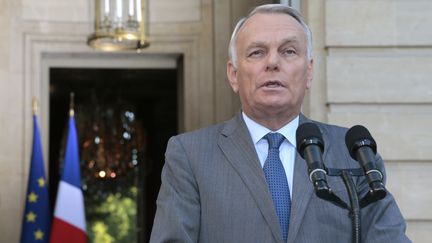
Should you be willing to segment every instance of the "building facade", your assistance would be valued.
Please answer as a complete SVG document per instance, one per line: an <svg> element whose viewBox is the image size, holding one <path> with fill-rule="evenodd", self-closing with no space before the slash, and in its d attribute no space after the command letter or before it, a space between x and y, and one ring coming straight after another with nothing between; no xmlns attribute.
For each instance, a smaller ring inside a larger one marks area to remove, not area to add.
<svg viewBox="0 0 432 243"><path fill-rule="evenodd" d="M273 1L245 0L150 0L150 47L140 53L128 53L107 54L93 50L86 45L86 38L92 32L89 1L45 0L38 1L26 0L0 0L0 11L1 42L0 47L0 213L0 234L3 242L18 242L19 238L27 181L32 137L31 101L34 96L41 102L40 115L41 134L46 156L49 143L49 68L61 65L71 67L84 66L103 67L117 64L123 67L129 65L139 68L164 66L176 67L182 70L178 120L178 131L188 131L227 119L239 110L239 101L228 85L226 75L227 48L231 32L237 20L255 5ZM432 235L432 194L429 187L432 183L432 177L428 175L432 168L432 133L428 127L432 122L432 1L416 0L411 1L389 0L303 0L300 5L300 9L313 32L315 74L312 89L308 92L303 109L304 113L313 119L348 126L362 124L368 128L378 143L378 150L386 161L388 188L394 195L408 224L408 234L414 242L427 242Z"/></svg>

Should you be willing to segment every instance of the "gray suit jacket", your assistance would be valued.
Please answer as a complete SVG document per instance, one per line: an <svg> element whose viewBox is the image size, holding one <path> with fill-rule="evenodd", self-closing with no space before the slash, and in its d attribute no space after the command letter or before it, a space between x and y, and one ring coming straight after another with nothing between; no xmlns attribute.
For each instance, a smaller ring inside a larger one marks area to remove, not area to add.
<svg viewBox="0 0 432 243"><path fill-rule="evenodd" d="M249 243L283 242L277 217L262 169L249 132L240 114L229 121L207 128L176 136L169 140L166 155L166 161L162 174L162 183L157 202L157 209L150 242L158 242ZM295 160L291 212L289 230L288 243L310 243L319 242L326 243L351 242L352 233L351 222L347 211L317 197L314 193L312 183L309 181L306 162L297 154ZM382 200L361 209L362 242L393 242L410 242L405 233L405 222L391 194ZM359 164L350 157L343 139L347 129L315 122L321 130L325 144L324 159L327 167L336 168L358 168ZM348 197L342 179L338 177L329 177L328 182L336 194L348 203ZM363 177L355 180L356 186L362 197L368 190L368 185ZM300 114L300 123L312 122ZM384 170L382 160L377 155L377 164Z"/></svg>

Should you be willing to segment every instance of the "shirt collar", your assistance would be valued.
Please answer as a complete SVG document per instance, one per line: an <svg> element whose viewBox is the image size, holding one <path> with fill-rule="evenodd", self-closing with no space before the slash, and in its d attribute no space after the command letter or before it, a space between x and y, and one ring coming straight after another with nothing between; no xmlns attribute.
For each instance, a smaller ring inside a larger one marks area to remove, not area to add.
<svg viewBox="0 0 432 243"><path fill-rule="evenodd" d="M271 132L276 132L281 133L295 148L296 146L296 131L298 127L299 123L299 115L290 122L278 130L277 131L273 131L254 121L250 118L242 111L242 115L250 134L252 138L253 143L256 144L268 133Z"/></svg>

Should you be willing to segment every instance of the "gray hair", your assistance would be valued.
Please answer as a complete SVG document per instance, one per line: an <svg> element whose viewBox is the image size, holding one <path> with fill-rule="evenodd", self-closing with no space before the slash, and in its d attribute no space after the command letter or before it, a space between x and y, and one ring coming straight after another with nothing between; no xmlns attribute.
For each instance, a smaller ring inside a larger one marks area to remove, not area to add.
<svg viewBox="0 0 432 243"><path fill-rule="evenodd" d="M305 33L307 42L307 49L306 54L308 59L311 60L312 58L312 34L310 29L299 12L293 8L285 5L277 4L265 4L267 5L262 5L255 8L245 17L239 20L231 36L228 53L229 57L232 62L234 67L237 67L237 58L236 43L239 31L244 25L246 21L254 15L258 13L277 13L286 14L292 17L299 22L303 29Z"/></svg>

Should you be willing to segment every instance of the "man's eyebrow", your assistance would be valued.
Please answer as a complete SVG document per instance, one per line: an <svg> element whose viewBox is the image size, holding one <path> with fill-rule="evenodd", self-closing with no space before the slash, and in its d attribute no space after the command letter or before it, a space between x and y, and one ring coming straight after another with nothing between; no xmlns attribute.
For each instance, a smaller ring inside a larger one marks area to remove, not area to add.
<svg viewBox="0 0 432 243"><path fill-rule="evenodd" d="M286 38L281 41L282 44L280 45L293 44L299 44L300 42L297 37L288 37L290 38ZM255 41L251 43L247 46L247 49L249 49L257 47L261 47L266 46L266 43L268 42L260 41Z"/></svg>
<svg viewBox="0 0 432 243"><path fill-rule="evenodd" d="M260 41L256 41L251 43L247 46L247 49L249 49L257 47L262 47L266 45L266 42Z"/></svg>

